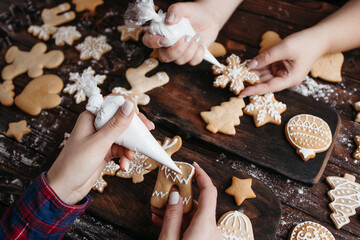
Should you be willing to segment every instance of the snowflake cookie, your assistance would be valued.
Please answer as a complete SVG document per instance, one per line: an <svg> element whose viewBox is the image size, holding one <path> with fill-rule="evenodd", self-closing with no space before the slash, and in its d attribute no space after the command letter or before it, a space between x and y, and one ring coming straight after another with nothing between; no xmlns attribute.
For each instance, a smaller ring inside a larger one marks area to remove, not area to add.
<svg viewBox="0 0 360 240"><path fill-rule="evenodd" d="M306 221L296 225L292 230L290 235L289 240L335 240L334 236L332 234L328 229L321 225L317 223L309 221Z"/></svg>
<svg viewBox="0 0 360 240"><path fill-rule="evenodd" d="M123 42L127 41L131 39L135 41L139 41L140 35L144 30L143 29L141 26L137 26L134 24L125 24L127 25L119 26L117 28L118 32L121 33L121 38L119 39Z"/></svg>
<svg viewBox="0 0 360 240"><path fill-rule="evenodd" d="M57 27L52 26L47 24L44 24L40 26L35 25L31 25L28 29L28 33L32 34L34 36L40 38L38 39L43 40L45 41L49 40L50 36L56 32L57 31Z"/></svg>
<svg viewBox="0 0 360 240"><path fill-rule="evenodd" d="M68 79L74 83L68 83L64 89L63 91L66 93L71 94L77 93L74 96L76 103L78 104L86 100L86 95L84 91L82 89L82 84L88 82L94 82L98 85L102 84L106 78L106 76L104 75L95 75L95 71L90 67L86 68L81 75L78 73L70 73L70 78Z"/></svg>
<svg viewBox="0 0 360 240"><path fill-rule="evenodd" d="M108 184L107 183L103 178L104 175L108 175L113 176L115 175L116 171L120 169L120 166L113 161L109 161L101 173L99 177L96 181L92 188L93 190L97 190L98 192L102 193L104 189Z"/></svg>
<svg viewBox="0 0 360 240"><path fill-rule="evenodd" d="M357 114L355 120L355 122L359 122L360 124L360 101L359 101L355 103L353 103L353 106L358 113Z"/></svg>
<svg viewBox="0 0 360 240"><path fill-rule="evenodd" d="M235 210L236 211L230 211L226 213L221 216L217 223L217 227L220 231L224 240L254 240L254 238L252 226L250 219L243 213Z"/></svg>
<svg viewBox="0 0 360 240"><path fill-rule="evenodd" d="M57 46L61 46L65 45L65 43L71 46L75 40L77 40L81 38L81 33L77 31L75 26L66 26L64 27L60 27L53 36L53 39L55 39L55 43Z"/></svg>
<svg viewBox="0 0 360 240"><path fill-rule="evenodd" d="M101 35L97 37L87 36L84 41L76 46L76 50L80 51L80 60L87 60L91 58L95 59L95 60L99 61L102 55L106 53L112 49L112 47L106 42L107 40L106 36Z"/></svg>
<svg viewBox="0 0 360 240"><path fill-rule="evenodd" d="M281 124L281 115L286 109L286 105L276 100L273 93L269 93L262 96L255 95L250 97L250 103L245 107L244 112L249 115L253 116L256 127L262 126L270 122L279 125Z"/></svg>
<svg viewBox="0 0 360 240"><path fill-rule="evenodd" d="M345 174L344 177L332 176L327 177L326 180L332 189L328 193L330 200L332 201L329 206L333 213L330 214L330 217L335 225L337 229L339 229L350 222L349 217L356 214L356 208L360 207L360 184L355 182L355 177L350 174Z"/></svg>
<svg viewBox="0 0 360 240"><path fill-rule="evenodd" d="M355 135L354 140L357 146L357 148L353 154L353 157L356 159L360 160L360 136L356 136Z"/></svg>
<svg viewBox="0 0 360 240"><path fill-rule="evenodd" d="M213 65L212 69L214 74L219 75L215 79L214 83L214 87L218 87L225 88L230 82L230 90L234 92L235 94L239 94L244 88L244 81L248 82L251 84L257 83L259 81L259 77L257 74L250 72L246 66L247 62L240 63L240 58L234 54L233 54L227 58L226 61L228 65L226 66L222 65L220 67Z"/></svg>

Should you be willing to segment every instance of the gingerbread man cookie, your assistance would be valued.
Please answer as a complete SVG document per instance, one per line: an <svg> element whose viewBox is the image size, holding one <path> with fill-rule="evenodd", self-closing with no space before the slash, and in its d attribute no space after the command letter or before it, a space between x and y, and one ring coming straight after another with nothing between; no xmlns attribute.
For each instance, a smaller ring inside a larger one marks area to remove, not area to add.
<svg viewBox="0 0 360 240"><path fill-rule="evenodd" d="M145 32L141 26L137 26L134 24L130 23L122 26L118 26L117 29L120 34L121 32L121 36L120 40L123 42L130 40L139 41L141 33Z"/></svg>
<svg viewBox="0 0 360 240"><path fill-rule="evenodd" d="M15 94L13 90L15 89L14 85L12 81L8 80L9 81L4 81L4 82L0 84L0 102L5 106L11 106L14 102L14 96Z"/></svg>
<svg viewBox="0 0 360 240"><path fill-rule="evenodd" d="M117 87L112 90L113 93L118 93L129 96L133 98L136 104L143 105L147 105L150 101L150 97L145 93L153 89L164 85L169 82L169 76L164 72L158 72L154 75L150 77L144 76L149 72L157 67L159 63L156 59L150 58L145 60L143 64L136 68L130 68L126 70L126 77L132 89L128 90L121 87Z"/></svg>
<svg viewBox="0 0 360 240"><path fill-rule="evenodd" d="M249 70L246 66L247 62L240 63L240 58L234 54L233 54L227 58L226 61L228 65L226 66L222 65L219 67L214 64L212 68L214 74L219 75L215 79L214 83L214 87L218 87L225 88L230 82L230 90L234 92L235 94L239 94L245 87L243 82L247 82L253 84L259 82L259 76L254 73L249 71Z"/></svg>
<svg viewBox="0 0 360 240"><path fill-rule="evenodd" d="M358 112L355 119L355 122L359 122L360 124L360 101L353 103L353 105L354 109Z"/></svg>
<svg viewBox="0 0 360 240"><path fill-rule="evenodd" d="M253 116L256 127L262 126L269 122L277 125L281 125L281 115L286 109L286 105L276 100L273 93L269 93L262 96L255 95L250 97L250 103L245 107L244 112L249 115Z"/></svg>
<svg viewBox="0 0 360 240"><path fill-rule="evenodd" d="M353 157L356 159L360 160L360 136L356 136L355 135L354 140L357 146L357 148L353 154Z"/></svg>
<svg viewBox="0 0 360 240"><path fill-rule="evenodd" d="M105 190L104 189L108 184L103 178L103 176L107 175L114 176L116 172L116 171L120 169L120 166L113 161L111 161L113 160L109 161L101 173L99 177L94 184L92 188L94 190L96 190L101 193Z"/></svg>
<svg viewBox="0 0 360 240"><path fill-rule="evenodd" d="M20 142L23 136L31 132L31 129L27 127L27 121L25 120L20 120L22 121L9 123L9 128L5 135L8 137L13 137L19 142Z"/></svg>
<svg viewBox="0 0 360 240"><path fill-rule="evenodd" d="M292 230L290 235L289 240L335 240L334 236L332 234L328 229L321 225L317 223L310 221L306 221L296 225Z"/></svg>
<svg viewBox="0 0 360 240"><path fill-rule="evenodd" d="M228 188L224 192L234 197L237 205L240 206L246 198L247 199L252 198L256 198L256 194L254 192L251 187L252 183L252 179L251 178L247 179L240 179L234 176L232 178L232 185Z"/></svg>
<svg viewBox="0 0 360 240"><path fill-rule="evenodd" d="M107 40L106 36L101 35L97 37L87 36L83 42L79 44L75 47L80 53L80 60L87 60L91 58L95 59L95 60L99 61L103 54L104 54L108 52L113 48L107 43Z"/></svg>
<svg viewBox="0 0 360 240"><path fill-rule="evenodd" d="M217 224L218 229L220 230L222 234L223 240L254 240L254 238L252 226L250 219L243 213L235 210L236 211L230 211L222 215L218 221Z"/></svg>
<svg viewBox="0 0 360 240"><path fill-rule="evenodd" d="M5 56L5 60L9 65L5 66L2 72L2 78L5 80L13 80L15 77L27 72L29 77L32 78L40 77L43 73L43 68L48 68L50 69L58 67L64 60L64 55L61 51L57 50L53 50L46 53L47 49L46 43L39 42L33 46L30 52L21 51L17 46L13 46L9 48Z"/></svg>

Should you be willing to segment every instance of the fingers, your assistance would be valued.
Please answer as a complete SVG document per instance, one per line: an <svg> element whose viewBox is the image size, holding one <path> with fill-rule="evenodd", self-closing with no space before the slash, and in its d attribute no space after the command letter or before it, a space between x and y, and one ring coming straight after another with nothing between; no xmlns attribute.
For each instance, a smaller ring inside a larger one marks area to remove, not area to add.
<svg viewBox="0 0 360 240"><path fill-rule="evenodd" d="M243 97L247 96L258 95L262 95L267 93L280 91L284 89L288 88L292 85L292 81L287 81L287 79L280 77L276 77L266 82L247 87L240 93L240 96L244 96Z"/></svg>
<svg viewBox="0 0 360 240"><path fill-rule="evenodd" d="M180 239L180 234L183 215L183 202L181 197L178 191L173 191L170 193L168 205L166 209L163 221L161 232L159 238L161 240L175 240Z"/></svg>
<svg viewBox="0 0 360 240"><path fill-rule="evenodd" d="M90 112L86 110L80 114L75 125L73 130L70 136L70 138L82 138L90 135L94 133L95 131L94 122L95 116Z"/></svg>
<svg viewBox="0 0 360 240"><path fill-rule="evenodd" d="M149 131L150 130L154 130L155 128L155 127L154 123L147 118L144 114L140 113L138 115L139 117L143 122Z"/></svg>
<svg viewBox="0 0 360 240"><path fill-rule="evenodd" d="M169 44L169 40L166 38L162 36L158 35L154 35L148 32L146 32L143 37L142 40L145 46L149 47L150 48L158 48L165 47Z"/></svg>
<svg viewBox="0 0 360 240"><path fill-rule="evenodd" d="M167 15L165 19L166 24L169 25L177 24L182 19L180 18L191 16L193 13L194 8L190 5L192 5L192 3L175 3L170 6L167 11Z"/></svg>

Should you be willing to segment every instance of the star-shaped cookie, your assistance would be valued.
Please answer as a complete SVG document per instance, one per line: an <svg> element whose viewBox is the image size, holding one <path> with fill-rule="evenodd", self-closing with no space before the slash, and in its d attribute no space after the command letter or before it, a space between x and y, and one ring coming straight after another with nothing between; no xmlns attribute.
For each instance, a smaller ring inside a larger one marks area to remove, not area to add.
<svg viewBox="0 0 360 240"><path fill-rule="evenodd" d="M250 72L246 66L247 62L240 63L240 58L234 54L233 54L227 58L226 61L228 65L227 66L223 65L220 67L213 65L212 69L214 74L219 75L215 79L214 84L213 82L214 87L218 87L225 88L230 82L230 90L234 92L235 94L239 94L245 87L243 82L248 82L251 84L257 83L259 81L259 77L257 74Z"/></svg>
<svg viewBox="0 0 360 240"><path fill-rule="evenodd" d="M121 26L118 26L117 29L120 34L121 32L121 36L120 40L123 42L127 41L131 39L135 41L139 41L140 36L143 31L144 31L142 27L141 26L137 26L134 24L130 24L132 23Z"/></svg>
<svg viewBox="0 0 360 240"><path fill-rule="evenodd" d="M353 157L356 159L360 160L360 134L359 136L355 136L354 139L355 142L357 146L357 148L353 154Z"/></svg>
<svg viewBox="0 0 360 240"><path fill-rule="evenodd" d="M360 101L359 101L355 103L353 103L353 106L358 113L357 114L355 120L355 122L360 122Z"/></svg>
<svg viewBox="0 0 360 240"><path fill-rule="evenodd" d="M106 36L101 35L97 37L87 36L84 41L76 46L76 50L80 51L80 60L87 60L91 58L95 59L95 60L99 61L103 54L104 54L111 50L112 48L108 43L107 45L107 40Z"/></svg>
<svg viewBox="0 0 360 240"><path fill-rule="evenodd" d="M251 187L252 183L252 179L240 179L234 176L232 178L232 185L228 188L224 192L234 197L237 205L240 206L243 202L245 199L252 198L256 198L256 194L254 192Z"/></svg>
<svg viewBox="0 0 360 240"><path fill-rule="evenodd" d="M256 127L262 126L269 122L279 125L281 124L281 115L286 109L286 105L276 100L273 93L268 93L263 96L255 95L250 97L250 103L245 107L244 112L249 115L253 116Z"/></svg>
<svg viewBox="0 0 360 240"><path fill-rule="evenodd" d="M23 135L27 134L31 132L31 129L27 127L27 121L25 120L20 120L22 121L9 123L9 128L5 135L8 137L14 137L19 143L21 139L22 139Z"/></svg>

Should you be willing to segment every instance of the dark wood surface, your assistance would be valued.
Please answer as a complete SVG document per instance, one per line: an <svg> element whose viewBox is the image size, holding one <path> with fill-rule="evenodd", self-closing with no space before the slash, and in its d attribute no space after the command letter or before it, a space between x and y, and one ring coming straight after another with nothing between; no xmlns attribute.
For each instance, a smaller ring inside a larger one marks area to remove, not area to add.
<svg viewBox="0 0 360 240"><path fill-rule="evenodd" d="M184 141L181 151L173 156L177 160L198 161L210 174L219 190L219 202L218 215L234 207L233 200L222 192L230 183L230 176L235 175L241 177L249 175L256 180L255 188L262 189L264 183L281 203L282 215L276 230L276 239L287 239L289 232L295 224L308 220L319 222L330 230L337 239L360 239L360 222L359 215L350 218L351 222L340 230L335 229L329 217L328 199L327 194L329 187L325 181L325 176L340 175L351 172L359 180L359 162L351 157L355 147L352 137L360 134L360 124L353 121L356 113L350 104L360 100L358 89L360 85L360 50L356 49L345 53L345 60L342 70L343 82L338 84L330 84L317 80L318 84L332 90L329 94L321 95L319 91L311 93L308 98L325 104L335 110L341 118L341 127L326 168L318 183L312 186L293 180L257 163L251 162L246 156L237 154L223 146L199 137L196 132L204 131L205 124L195 132L183 128L184 124L180 125L173 121L173 112L161 112L161 117L155 114L161 106L154 105L159 94L163 94L161 89L156 89L149 93L152 99L149 106L141 108L157 125L155 135L160 138L180 134ZM58 146L62 140L64 132L71 132L78 114L84 109L84 103L77 105L72 97L62 93L62 103L57 108L43 111L39 116L33 117L22 112L14 106L10 107L0 106L0 209L1 213L18 197L35 177L43 171L48 169L59 153ZM253 57L257 54L260 37L266 30L274 30L283 37L314 24L334 11L341 5L342 1L323 2L319 1L271 0L246 0L235 12L220 34L218 40L226 45L231 41L239 44L230 51L244 59ZM106 35L115 50L105 55L99 62L91 61L79 62L76 50L72 47L56 47L51 40L48 45L50 49L63 49L67 60L57 69L44 72L58 74L67 84L68 73L91 66L100 74L105 74L109 76L102 87L106 94L113 86L124 85L124 73L127 68L139 65L152 52L140 43L121 43L115 26L122 23L121 16L127 5L127 1L105 1L106 4L97 8L97 15L88 21L80 21L81 14L77 14L77 27L83 33ZM28 21L25 15L31 15L32 22L39 24L39 8L54 6L62 1L35 1L34 8L28 7L24 11L15 6L24 4L22 0L5 0L0 2L0 13L1 41L0 68L5 67L4 55L10 43L27 50L38 40L27 34L24 30ZM96 200L92 207L76 220L65 238L70 239L140 239L138 233L141 229L130 228L124 222L101 215L93 209L98 206ZM130 180L107 177L110 185L105 189L107 195L91 194L97 200L125 204L125 200L104 197L121 192L123 187L127 187L131 196L136 195L139 203L130 200L126 206L133 209L146 207L141 219L150 223L149 198L150 188L137 195L146 183L137 185L126 183ZM7 123L27 119L33 132L25 136L20 143L6 137ZM169 69L170 78L176 73L185 76L206 70L209 76L201 76L197 79L189 79L189 82L212 78L206 62L197 67L191 68L187 66L179 67L172 64L163 64L159 68ZM232 94L226 89L207 88L206 91L216 92L216 96L210 99L218 104ZM30 80L25 74L15 79L15 91L18 95ZM211 103L201 109L193 96L180 93L174 88L175 93L182 96L200 111L209 110ZM252 199L243 203L247 214L256 217L253 207L258 200ZM192 111L183 116L185 122L198 117ZM165 10L172 2L163 0L156 3ZM154 172L144 178L153 184L155 180ZM126 211L114 204L114 210L126 216ZM251 118L245 116L241 118L242 124L248 122L250 129ZM289 92L279 93L279 98L286 103L288 102L280 96L286 96ZM276 213L274 208L264 214ZM268 239L261 236L255 235L256 239ZM261 154L263 150L259 148L256 154ZM229 174L222 177L218 172ZM254 229L264 228L265 224ZM224 135L218 134L220 138Z"/></svg>

